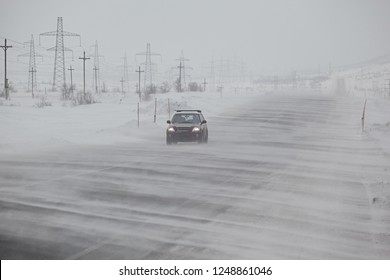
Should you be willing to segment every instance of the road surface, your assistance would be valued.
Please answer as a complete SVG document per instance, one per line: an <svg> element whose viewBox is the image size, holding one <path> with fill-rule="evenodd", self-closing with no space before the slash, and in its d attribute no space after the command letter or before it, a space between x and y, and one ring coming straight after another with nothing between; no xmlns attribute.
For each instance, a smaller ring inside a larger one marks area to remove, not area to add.
<svg viewBox="0 0 390 280"><path fill-rule="evenodd" d="M286 94L258 96L257 101L208 118L210 136L208 145L184 144L166 146L163 130L157 129L140 143L125 143L118 145L74 145L29 154L5 155L0 156L0 259L390 259L390 217L388 208L378 206L372 185L378 177L388 175L389 158L374 141L361 132L360 119L363 102L348 98L312 93L298 95Z"/></svg>

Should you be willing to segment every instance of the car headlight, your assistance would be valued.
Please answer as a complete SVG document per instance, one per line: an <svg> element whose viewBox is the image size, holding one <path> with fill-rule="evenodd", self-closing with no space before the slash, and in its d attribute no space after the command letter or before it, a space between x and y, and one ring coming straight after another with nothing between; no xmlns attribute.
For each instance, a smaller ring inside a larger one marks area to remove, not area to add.
<svg viewBox="0 0 390 280"><path fill-rule="evenodd" d="M169 127L167 131L170 132L175 132L175 129L172 127L170 127L170 129Z"/></svg>
<svg viewBox="0 0 390 280"><path fill-rule="evenodd" d="M192 130L192 132L199 132L200 130L200 128L196 127L195 126Z"/></svg>

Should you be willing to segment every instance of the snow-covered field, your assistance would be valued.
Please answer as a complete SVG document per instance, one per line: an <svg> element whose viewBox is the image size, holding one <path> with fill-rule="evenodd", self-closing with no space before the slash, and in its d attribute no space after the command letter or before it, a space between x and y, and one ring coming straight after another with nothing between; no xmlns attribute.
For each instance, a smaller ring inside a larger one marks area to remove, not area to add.
<svg viewBox="0 0 390 280"><path fill-rule="evenodd" d="M361 129L361 117L365 99L361 97L295 90L269 93L173 93L157 95L157 122L153 123L154 99L140 103L140 127L137 126L137 97L112 94L98 98L98 104L75 106L61 102L57 96L49 96L52 106L38 108L34 106L39 100L20 94L0 104L0 253L1 259L203 259L390 259L390 132L390 100L379 97L367 97L365 129ZM208 121L210 136L208 145L184 144L165 146L165 129L168 116L168 97L171 111L178 108L201 108Z"/></svg>
<svg viewBox="0 0 390 280"><path fill-rule="evenodd" d="M247 102L247 98L254 95L246 93L239 94L235 93L192 93L188 92L176 93L158 94L154 95L147 101L140 101L140 125L138 129L137 112L138 95L134 94L111 93L96 97L97 104L89 105L73 106L71 102L60 101L59 93L47 93L45 100L52 105L38 108L42 98L32 99L28 93L16 93L10 101L0 100L1 119L0 130L2 134L0 141L0 152L30 152L36 149L40 150L59 145L98 144L104 144L111 145L122 142L146 141L151 137L156 137L156 130L158 137L165 137L166 122L175 109L202 109L206 116L213 116L225 110L238 104ZM157 98L156 117L156 124L154 120L155 100ZM41 97L46 96L42 92Z"/></svg>

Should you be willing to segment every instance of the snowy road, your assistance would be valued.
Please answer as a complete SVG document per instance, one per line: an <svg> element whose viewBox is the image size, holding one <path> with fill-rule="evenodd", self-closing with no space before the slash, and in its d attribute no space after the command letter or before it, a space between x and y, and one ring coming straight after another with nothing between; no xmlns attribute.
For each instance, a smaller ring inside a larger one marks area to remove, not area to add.
<svg viewBox="0 0 390 280"><path fill-rule="evenodd" d="M208 118L210 135L209 145L187 144L165 146L164 130L157 129L148 140L138 143L115 145L68 146L61 149L26 155L4 155L0 159L0 259L265 259L390 259L390 210L387 204L380 204L373 185L379 177L388 181L390 157L371 139L361 132L360 121L362 105L361 100L317 94L259 96L256 102Z"/></svg>

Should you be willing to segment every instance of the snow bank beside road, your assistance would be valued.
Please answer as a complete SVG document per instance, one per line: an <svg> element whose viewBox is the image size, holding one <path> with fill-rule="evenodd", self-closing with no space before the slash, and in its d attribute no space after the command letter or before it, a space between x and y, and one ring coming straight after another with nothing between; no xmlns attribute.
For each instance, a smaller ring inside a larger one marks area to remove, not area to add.
<svg viewBox="0 0 390 280"><path fill-rule="evenodd" d="M390 100L377 97L369 97L367 101L365 117L365 129L363 135L364 140L373 146L373 153L376 149L385 156L387 161L390 157ZM390 161L388 161L387 166L382 170L374 170L370 164L371 163L364 163L365 167L364 173L376 174L375 179L366 181L369 189L372 204L373 204L379 208L390 210Z"/></svg>

